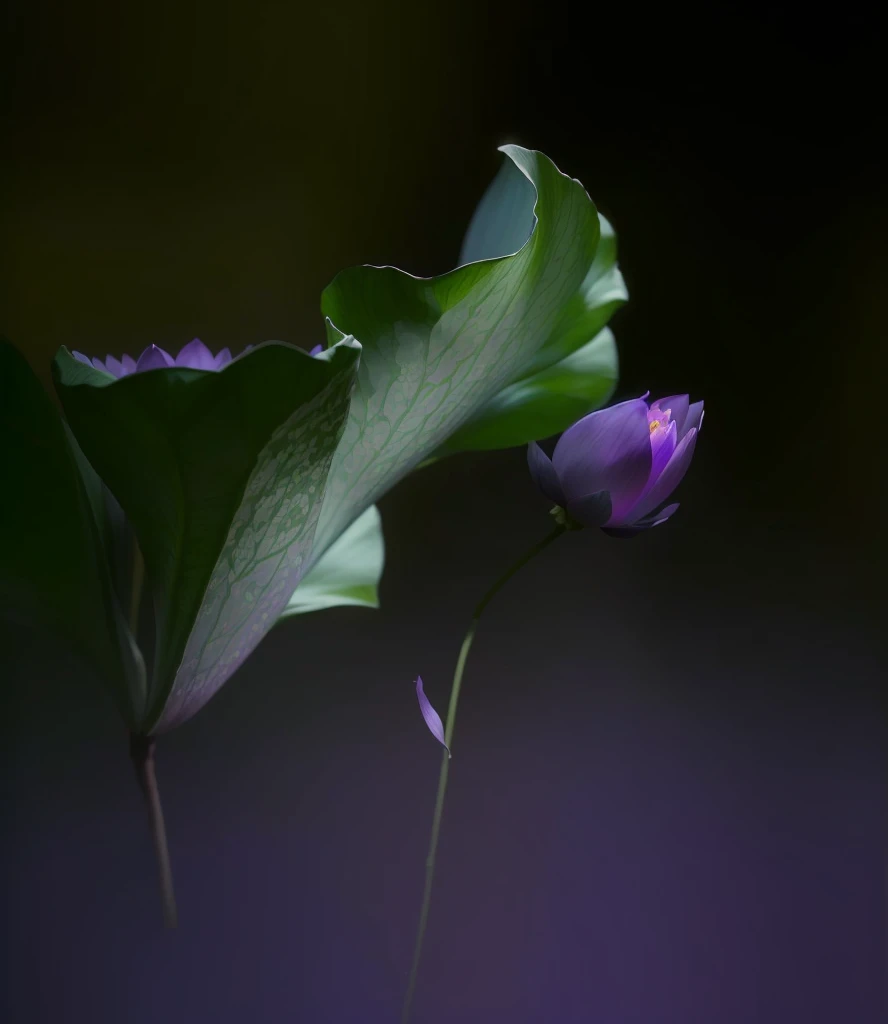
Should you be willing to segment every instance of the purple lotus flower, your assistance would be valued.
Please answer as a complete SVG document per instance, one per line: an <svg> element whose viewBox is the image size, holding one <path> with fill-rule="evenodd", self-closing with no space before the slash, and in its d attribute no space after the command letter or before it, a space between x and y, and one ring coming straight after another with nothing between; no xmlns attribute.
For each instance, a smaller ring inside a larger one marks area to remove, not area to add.
<svg viewBox="0 0 888 1024"><path fill-rule="evenodd" d="M125 354L119 360L109 354L104 361L97 358L91 358L77 351L72 352L73 356L81 362L119 378L135 373L161 368L174 367L216 371L221 369L231 362L232 358L229 348L224 348L215 356L200 340L196 338L183 347L175 358L159 346L153 344L146 348L137 359ZM245 353L253 346L247 346Z"/></svg>
<svg viewBox="0 0 888 1024"><path fill-rule="evenodd" d="M137 359L125 354L119 359L108 354L105 359L91 358L78 351L73 351L73 356L81 362L119 378L135 373L162 368L177 367L211 371L221 370L233 360L230 351L226 346L215 356L199 339L195 338L183 347L175 358L162 348L153 344L146 348ZM323 351L323 345L317 345L309 352L314 357ZM253 345L247 345L241 355L253 349Z"/></svg>
<svg viewBox="0 0 888 1024"><path fill-rule="evenodd" d="M534 441L528 447L528 463L533 479L543 494L564 510L570 525L600 527L613 536L627 537L666 521L680 506L676 503L662 507L683 477L691 461L703 416L703 401L691 404L687 395L678 395L658 400L649 406L644 397L589 414L565 431L556 446L551 461Z"/></svg>

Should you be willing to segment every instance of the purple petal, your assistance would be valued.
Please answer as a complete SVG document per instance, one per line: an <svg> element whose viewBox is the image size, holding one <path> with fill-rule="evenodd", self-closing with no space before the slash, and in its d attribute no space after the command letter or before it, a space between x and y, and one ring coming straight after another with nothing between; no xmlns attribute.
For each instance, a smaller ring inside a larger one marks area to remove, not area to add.
<svg viewBox="0 0 888 1024"><path fill-rule="evenodd" d="M127 375L136 372L137 365L132 356L125 354L121 357L122 375Z"/></svg>
<svg viewBox="0 0 888 1024"><path fill-rule="evenodd" d="M642 521L647 529L667 521L680 507L680 503L672 503L657 512L653 515Z"/></svg>
<svg viewBox="0 0 888 1024"><path fill-rule="evenodd" d="M452 756L445 742L445 734L441 718L434 709L424 693L422 679L418 676L416 682L416 693L422 715L429 729L437 740L444 746L448 753L448 757Z"/></svg>
<svg viewBox="0 0 888 1024"><path fill-rule="evenodd" d="M171 356L161 348L155 345L151 345L142 352L136 365L135 372L140 372L173 366L174 362Z"/></svg>
<svg viewBox="0 0 888 1024"><path fill-rule="evenodd" d="M103 361L96 357L93 357L92 362L94 368L102 372L108 372Z"/></svg>
<svg viewBox="0 0 888 1024"><path fill-rule="evenodd" d="M682 432L687 433L690 429L694 428L699 432L702 424L704 412L704 403L701 401L691 404L689 411L682 428Z"/></svg>
<svg viewBox="0 0 888 1024"><path fill-rule="evenodd" d="M528 466L533 480L537 487L546 497L557 505L564 506L565 499L552 462L536 442L530 442L528 446Z"/></svg>
<svg viewBox="0 0 888 1024"><path fill-rule="evenodd" d="M215 370L215 358L211 352L199 339L195 338L181 349L175 360L177 366L201 370Z"/></svg>
<svg viewBox="0 0 888 1024"><path fill-rule="evenodd" d="M309 351L309 355L313 357L318 355L324 350L322 345L318 344Z"/></svg>
<svg viewBox="0 0 888 1024"><path fill-rule="evenodd" d="M601 527L611 518L612 512L611 495L606 491L600 491L568 503L567 510L570 517L588 527Z"/></svg>
<svg viewBox="0 0 888 1024"><path fill-rule="evenodd" d="M635 502L649 479L652 459L647 405L643 399L636 399L587 415L567 430L557 444L552 461L564 494L569 502L603 490L610 492L615 515Z"/></svg>
<svg viewBox="0 0 888 1024"><path fill-rule="evenodd" d="M678 502L665 507L655 515L637 522L631 526L613 528L607 526L601 531L615 538L628 539L668 520L679 507Z"/></svg>
<svg viewBox="0 0 888 1024"><path fill-rule="evenodd" d="M693 427L680 441L667 465L659 477L620 521L614 521L613 525L632 525L646 516L666 500L676 488L688 469L695 449L697 430Z"/></svg>
<svg viewBox="0 0 888 1024"><path fill-rule="evenodd" d="M689 395L675 395L660 399L653 403L650 410L654 418L658 418L668 410L670 411L670 421L675 423L679 437L683 436L683 428L689 406Z"/></svg>
<svg viewBox="0 0 888 1024"><path fill-rule="evenodd" d="M106 358L105 363L106 371L119 378L124 374L124 370L120 361L110 354Z"/></svg>
<svg viewBox="0 0 888 1024"><path fill-rule="evenodd" d="M665 468L674 452L677 444L677 432L675 423L671 421L665 429L659 428L654 430L650 435L652 454L652 464L648 482L650 484L658 478Z"/></svg>
<svg viewBox="0 0 888 1024"><path fill-rule="evenodd" d="M74 350L72 353L73 357L79 361L84 364L92 367L92 363L91 359L82 353L78 351Z"/></svg>
<svg viewBox="0 0 888 1024"><path fill-rule="evenodd" d="M214 363L214 368L218 370L230 363L232 357L229 348L225 347L216 355Z"/></svg>

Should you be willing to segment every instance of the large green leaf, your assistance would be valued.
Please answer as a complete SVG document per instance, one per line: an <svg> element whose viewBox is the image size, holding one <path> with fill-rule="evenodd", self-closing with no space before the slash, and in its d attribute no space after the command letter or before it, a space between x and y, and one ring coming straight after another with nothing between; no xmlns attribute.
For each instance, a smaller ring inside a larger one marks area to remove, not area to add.
<svg viewBox="0 0 888 1024"><path fill-rule="evenodd" d="M561 432L578 419L604 404L612 394L617 382L617 354L615 340L611 331L605 328L592 340L560 361L531 376L525 377L497 393L471 421L453 434L439 450L438 455L474 449L495 449L518 446Z"/></svg>
<svg viewBox="0 0 888 1024"><path fill-rule="evenodd" d="M384 546L381 517L376 506L371 506L334 542L302 580L282 613L282 617L340 606L379 607L378 588L384 565Z"/></svg>
<svg viewBox="0 0 888 1024"><path fill-rule="evenodd" d="M323 311L337 327L361 338L363 354L348 424L333 463L314 556L318 557L367 506L434 451L487 404L501 389L528 374L591 270L599 243L599 217L580 183L560 173L545 155L511 146L503 150L536 190L536 223L526 243L514 255L468 264L438 278L419 279L392 268L357 267L339 274L322 296Z"/></svg>
<svg viewBox="0 0 888 1024"><path fill-rule="evenodd" d="M345 423L360 347L349 337L317 358L276 342L259 346L218 372L165 367L117 379L78 362L63 348L54 364L55 381L70 423L83 450L124 511L137 535L154 598L157 637L148 708L141 725L144 730L162 731L183 722L207 702L273 625L306 570L331 461Z"/></svg>
<svg viewBox="0 0 888 1024"><path fill-rule="evenodd" d="M548 337L523 372L520 380L509 384L438 450L434 457L469 449L493 449L520 445L564 430L575 420L603 405L614 391L618 372L617 348L612 335L602 330L613 314L629 297L616 262L616 238L610 223L599 214L601 235L595 256L577 292L570 298ZM515 252L532 228L527 216L533 188L508 158L475 210L460 253L462 262Z"/></svg>
<svg viewBox="0 0 888 1024"><path fill-rule="evenodd" d="M24 358L8 341L0 338L0 478L3 482L3 499L0 504L0 615L39 628L46 628L59 635L90 662L111 689L129 725L144 712L145 691L144 668L114 596L87 485L81 472L92 474L57 411Z"/></svg>
<svg viewBox="0 0 888 1024"><path fill-rule="evenodd" d="M621 273L617 265L617 243L613 228L604 217L600 216L600 241L593 261L579 288L566 304L557 322L525 372L529 376L565 358L597 336L617 310L628 301L628 293Z"/></svg>
<svg viewBox="0 0 888 1024"><path fill-rule="evenodd" d="M524 375L529 376L562 359L594 338L607 323L615 311L628 300L628 294L617 264L617 248L615 232L609 222L599 213L600 236L593 260L576 292L566 304L554 327L524 371ZM532 185L514 162L507 158L476 208L466 233L460 255L461 264L501 256L517 251L530 234L533 224L531 211L534 197Z"/></svg>

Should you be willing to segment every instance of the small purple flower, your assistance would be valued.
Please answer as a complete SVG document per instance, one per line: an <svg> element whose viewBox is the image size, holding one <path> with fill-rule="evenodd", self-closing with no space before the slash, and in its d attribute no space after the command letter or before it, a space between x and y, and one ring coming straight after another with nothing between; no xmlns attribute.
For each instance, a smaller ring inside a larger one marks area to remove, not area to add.
<svg viewBox="0 0 888 1024"><path fill-rule="evenodd" d="M77 351L71 353L78 361L119 378L135 373L162 368L177 367L213 371L221 370L233 360L230 351L226 346L215 356L200 340L195 338L183 347L175 358L163 349L153 344L145 349L137 359L125 354L119 360L109 354L104 361L97 358L91 358ZM249 351L253 346L247 346L243 352Z"/></svg>
<svg viewBox="0 0 888 1024"><path fill-rule="evenodd" d="M703 416L703 401L690 404L687 394L660 399L649 406L644 397L589 414L565 431L556 446L551 461L534 441L528 447L528 464L534 481L545 496L566 512L568 520L576 525L600 527L613 536L628 537L666 521L680 506L676 503L661 508L685 474L690 464Z"/></svg>
<svg viewBox="0 0 888 1024"><path fill-rule="evenodd" d="M449 757L451 757L450 751L445 741L445 731L441 718L432 706L424 692L422 679L418 676L416 680L416 692L422 716L432 734L447 751Z"/></svg>

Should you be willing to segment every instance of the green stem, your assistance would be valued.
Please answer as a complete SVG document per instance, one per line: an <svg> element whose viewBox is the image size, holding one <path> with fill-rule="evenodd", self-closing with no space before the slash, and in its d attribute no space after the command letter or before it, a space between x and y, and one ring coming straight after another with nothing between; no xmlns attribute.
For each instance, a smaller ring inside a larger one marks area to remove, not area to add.
<svg viewBox="0 0 888 1024"><path fill-rule="evenodd" d="M131 734L130 753L136 772L137 779L145 800L158 870L164 921L167 928L177 928L177 911L165 823L155 771L155 739L150 736ZM145 571L144 559L134 536L130 601L128 612L129 627L134 640L138 640L139 616Z"/></svg>
<svg viewBox="0 0 888 1024"><path fill-rule="evenodd" d="M416 986L422 950L429 914L436 856L449 772L450 758L445 750L442 757L426 867L425 884L410 976L402 1008L401 1024L408 1024ZM522 568L563 533L566 527L559 525L547 536L528 550L494 583L477 604L460 650L452 684L445 729L445 743L452 751L452 738L464 670L481 616L489 603L504 585Z"/></svg>
<svg viewBox="0 0 888 1024"><path fill-rule="evenodd" d="M139 735L131 735L130 752L136 770L136 774L146 802L159 875L164 921L167 928L177 928L177 910L164 819L156 777L154 756L155 752L155 738Z"/></svg>

